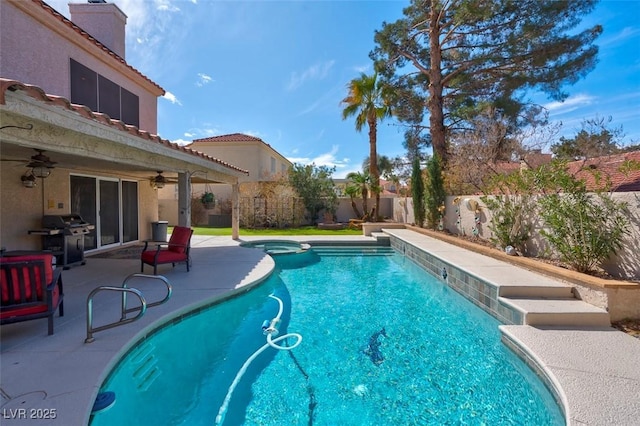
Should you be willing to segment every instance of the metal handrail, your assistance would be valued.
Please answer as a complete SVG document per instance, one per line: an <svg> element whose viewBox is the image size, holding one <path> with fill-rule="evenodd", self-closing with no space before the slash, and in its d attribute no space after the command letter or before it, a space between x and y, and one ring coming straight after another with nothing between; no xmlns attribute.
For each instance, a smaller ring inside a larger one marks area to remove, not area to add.
<svg viewBox="0 0 640 426"><path fill-rule="evenodd" d="M126 277L122 284L122 288L127 288L127 282L135 278L146 278L159 280L163 282L167 288L167 293L165 297L161 300L150 303L147 303L147 308L153 307L164 303L169 300L172 294L172 287L168 280L164 276L154 275L150 275L138 273L134 273ZM121 320L126 320L126 314L132 312L136 311L140 308L138 307L131 308L126 310L126 293L123 293L122 298L122 315Z"/></svg>
<svg viewBox="0 0 640 426"><path fill-rule="evenodd" d="M91 291L87 298L87 336L84 343L90 343L94 341L93 334L95 332L101 331L135 321L142 317L146 311L147 304L145 299L139 290L121 287L104 286L100 286ZM120 319L119 321L101 326L93 329L93 313L92 308L93 302L93 298L99 291L114 291L121 292L124 300L126 293L133 293L140 299L141 305L135 309L141 311L135 317L128 319Z"/></svg>
<svg viewBox="0 0 640 426"><path fill-rule="evenodd" d="M137 320L143 316L147 308L156 306L164 303L169 300L172 294L172 287L168 280L163 276L135 273L126 277L121 287L102 286L95 289L91 292L87 298L87 336L84 343L90 343L94 341L93 333L129 323ZM93 328L93 297L101 291L116 291L122 293L121 306L121 317L119 321ZM167 289L167 295L161 300L147 303L141 292L137 289L127 287L127 282L135 278L145 278L163 281ZM127 293L134 293L139 299L141 304L132 308L127 309ZM126 318L127 314L135 311L139 311L135 317L131 318Z"/></svg>

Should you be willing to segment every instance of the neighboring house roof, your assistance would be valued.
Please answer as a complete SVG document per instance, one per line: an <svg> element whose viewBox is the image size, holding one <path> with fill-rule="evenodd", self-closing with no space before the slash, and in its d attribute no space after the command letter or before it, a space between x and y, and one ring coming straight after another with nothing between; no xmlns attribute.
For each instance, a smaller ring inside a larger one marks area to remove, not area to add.
<svg viewBox="0 0 640 426"><path fill-rule="evenodd" d="M88 40L94 44L100 49L107 53L116 60L130 69L150 83L162 92L163 96L166 92L163 88L126 62L124 58L121 57L88 33L63 15L58 12L42 0L30 0L34 3L38 5L51 14L56 19L60 21L80 35L82 37Z"/></svg>
<svg viewBox="0 0 640 426"><path fill-rule="evenodd" d="M257 137L240 133L232 133L234 134L229 134L197 139L193 140L192 144L186 146L190 146L194 144L203 143L213 142L217 143L250 142L259 142L265 145L273 150L277 152L272 146L261 139Z"/></svg>
<svg viewBox="0 0 640 426"><path fill-rule="evenodd" d="M159 136L137 128L136 126L126 124L119 120L111 119L107 114L95 112L83 105L73 104L64 97L46 94L43 89L37 86L27 84L14 80L0 78L0 104L5 106L6 102L5 95L7 91L14 91L21 90L31 97L42 102L64 108L77 113L86 119L93 120L126 133L136 136L154 143L160 144L191 155L202 158L221 165L227 168L247 174L249 173L245 170L221 160L187 147L163 139Z"/></svg>
<svg viewBox="0 0 640 426"><path fill-rule="evenodd" d="M232 133L234 134L229 134L209 137L205 138L195 139L194 138L193 143L204 142L238 142L253 141L257 141L265 143L263 140L257 137L239 133Z"/></svg>
<svg viewBox="0 0 640 426"><path fill-rule="evenodd" d="M566 163L568 172L577 178L584 181L589 190L602 189L603 185L612 192L627 192L640 191L640 170L625 170L624 166L626 162L633 162L640 163L640 151L630 152L575 161ZM495 164L495 171L499 173L509 174L517 171L526 166L534 167L538 167L549 162L551 158L550 154L548 159L539 157L535 166L527 163L505 162Z"/></svg>
<svg viewBox="0 0 640 426"><path fill-rule="evenodd" d="M228 134L197 139L194 139L192 143L187 145L188 148L195 145L213 143L229 144L247 142L255 142L260 143L267 147L276 154L283 159L289 163L292 163L274 148L269 144L257 137L240 133L231 133L233 134Z"/></svg>
<svg viewBox="0 0 640 426"><path fill-rule="evenodd" d="M640 162L640 151L624 153L571 162L567 164L568 171L578 178L585 181L588 189L595 189L604 184L610 184L612 192L627 192L640 191L640 171L637 166ZM625 163L630 162L637 162L635 170L625 170Z"/></svg>

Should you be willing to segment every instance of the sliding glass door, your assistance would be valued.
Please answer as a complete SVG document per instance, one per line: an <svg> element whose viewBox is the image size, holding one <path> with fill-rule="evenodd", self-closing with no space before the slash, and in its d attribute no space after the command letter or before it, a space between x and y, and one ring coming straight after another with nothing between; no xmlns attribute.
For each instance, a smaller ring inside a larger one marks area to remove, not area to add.
<svg viewBox="0 0 640 426"><path fill-rule="evenodd" d="M123 243L139 240L138 225L138 183L133 181L122 181L122 219Z"/></svg>
<svg viewBox="0 0 640 426"><path fill-rule="evenodd" d="M97 248L97 242L96 235L98 217L97 212L97 202L96 179L91 177L79 176L72 175L70 178L71 200L71 213L78 214L87 222L96 226L96 229L92 230L89 234L85 234L85 250L89 250Z"/></svg>
<svg viewBox="0 0 640 426"><path fill-rule="evenodd" d="M138 237L138 193L137 182L95 177L71 175L70 180L72 213L79 213L85 221L95 225L95 229L85 236L85 250L88 250L120 244L124 242L136 241Z"/></svg>
<svg viewBox="0 0 640 426"><path fill-rule="evenodd" d="M108 246L114 244L120 243L120 205L119 182L115 181L98 179L98 184L99 192L98 196L99 204L99 235L100 247Z"/></svg>

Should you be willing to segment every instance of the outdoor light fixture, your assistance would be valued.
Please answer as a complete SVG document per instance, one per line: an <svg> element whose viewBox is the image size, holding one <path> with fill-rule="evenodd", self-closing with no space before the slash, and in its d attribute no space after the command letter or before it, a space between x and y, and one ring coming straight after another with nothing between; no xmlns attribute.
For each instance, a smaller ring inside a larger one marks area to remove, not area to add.
<svg viewBox="0 0 640 426"><path fill-rule="evenodd" d="M162 175L163 171L157 171L158 175L154 177L151 181L151 185L156 189L160 189L164 187L167 182L166 178Z"/></svg>
<svg viewBox="0 0 640 426"><path fill-rule="evenodd" d="M35 177L44 179L50 175L55 163L50 160L49 157L43 154L44 151L39 149L34 149L39 153L31 157L31 161L26 166L31 168L31 172Z"/></svg>
<svg viewBox="0 0 640 426"><path fill-rule="evenodd" d="M40 178L44 178L48 177L51 173L51 169L45 166L39 165L32 168L31 173L36 177Z"/></svg>
<svg viewBox="0 0 640 426"><path fill-rule="evenodd" d="M33 173L29 172L28 172L21 176L22 185L26 188L31 188L35 187L36 183L36 178Z"/></svg>

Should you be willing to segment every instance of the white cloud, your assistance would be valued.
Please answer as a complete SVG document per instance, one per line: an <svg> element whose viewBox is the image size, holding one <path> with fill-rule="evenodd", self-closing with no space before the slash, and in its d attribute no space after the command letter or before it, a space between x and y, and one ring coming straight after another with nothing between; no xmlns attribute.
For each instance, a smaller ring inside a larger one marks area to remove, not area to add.
<svg viewBox="0 0 640 426"><path fill-rule="evenodd" d="M246 130L238 132L245 135L246 135L255 137L261 139L266 142L269 143L265 140L265 136L261 132L252 130Z"/></svg>
<svg viewBox="0 0 640 426"><path fill-rule="evenodd" d="M335 111L335 114L340 115L342 110L340 108L341 101L346 93L346 90L343 82L338 84L325 91L320 97L296 114L296 116L301 116L318 111Z"/></svg>
<svg viewBox="0 0 640 426"><path fill-rule="evenodd" d="M209 75L202 73L198 73L198 81L196 82L196 86L201 87L213 81L215 81Z"/></svg>
<svg viewBox="0 0 640 426"><path fill-rule="evenodd" d="M545 104L544 107L554 115L562 114L570 112L584 106L590 105L597 99L594 97L589 95L583 94L578 94L578 95L570 97L563 102L556 101Z"/></svg>
<svg viewBox="0 0 640 426"><path fill-rule="evenodd" d="M607 38L603 40L599 43L601 47L619 42L623 42L630 38L640 35L640 29L631 27L623 27L618 33L614 34Z"/></svg>
<svg viewBox="0 0 640 426"><path fill-rule="evenodd" d="M220 135L221 133L219 129L215 127L207 127L202 129L198 129L195 134L201 134L205 136L203 137L208 137Z"/></svg>
<svg viewBox="0 0 640 426"><path fill-rule="evenodd" d="M342 159L335 157L339 150L339 145L333 145L331 150L328 152L320 154L314 157L287 157L290 162L304 165L313 164L317 166L321 166L336 167L336 169L343 169L349 165L349 158L342 158Z"/></svg>
<svg viewBox="0 0 640 426"><path fill-rule="evenodd" d="M354 66L353 68L356 72L361 73L365 73L370 69L370 65L362 65L358 66Z"/></svg>
<svg viewBox="0 0 640 426"><path fill-rule="evenodd" d="M163 94L163 98L168 100L169 101L173 104L177 104L181 106L183 105L181 103L173 93L166 91L164 95Z"/></svg>
<svg viewBox="0 0 640 426"><path fill-rule="evenodd" d="M172 141L170 142L172 142L182 146L187 145L193 142L191 140L177 139Z"/></svg>
<svg viewBox="0 0 640 426"><path fill-rule="evenodd" d="M158 10L162 11L175 12L179 12L180 10L177 6L173 5L171 1L167 0L155 0L156 8Z"/></svg>
<svg viewBox="0 0 640 426"><path fill-rule="evenodd" d="M331 60L323 63L319 63L312 66L300 73L296 72L295 71L291 73L291 76L287 85L287 90L291 91L296 89L303 85L306 81L311 80L321 80L326 77L336 61Z"/></svg>

